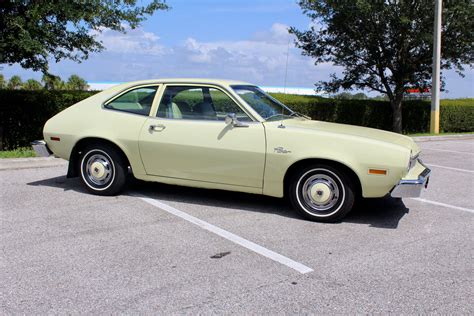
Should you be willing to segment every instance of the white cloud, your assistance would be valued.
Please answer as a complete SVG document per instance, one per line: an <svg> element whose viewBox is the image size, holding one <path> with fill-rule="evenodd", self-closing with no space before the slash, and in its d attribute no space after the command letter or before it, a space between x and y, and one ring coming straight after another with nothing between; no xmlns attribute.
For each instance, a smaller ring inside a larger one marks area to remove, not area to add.
<svg viewBox="0 0 474 316"><path fill-rule="evenodd" d="M236 41L223 40L219 41L202 41L191 37L170 48L160 44L158 35L141 29L132 30L128 29L126 34L105 30L97 37L103 41L106 51L94 56L88 61L82 64L81 69L89 65L96 64L101 59L100 68L94 68L94 78L88 73L89 80L128 81L147 78L172 77L206 77L239 79L263 85L283 85L285 81L285 70L288 51L288 75L287 82L289 86L300 86L311 87L315 82L326 78L335 68L329 65L315 67L311 59L301 55L301 51L293 46L294 37L288 33L288 26L281 23L275 23L267 29L257 32L248 38ZM99 74L97 69L102 69Z"/></svg>
<svg viewBox="0 0 474 316"><path fill-rule="evenodd" d="M288 41L294 39L294 36L288 33L289 26L285 24L278 23L274 23L269 30L261 31L255 33L253 40L256 41L277 44L288 44Z"/></svg>
<svg viewBox="0 0 474 316"><path fill-rule="evenodd" d="M166 46L161 43L159 35L139 28L132 30L128 28L126 34L105 29L93 33L102 42L106 49L100 53L91 55L89 59L79 64L69 61L64 61L58 64L51 64L51 72L66 78L72 74L77 74L89 81L130 81L150 78L179 77L199 77L224 78L248 81L259 85L276 86L283 86L285 82L285 69L287 60L288 44L288 38L292 38L287 31L288 26L280 23L275 23L267 29L256 33L246 39L234 41L225 40L217 41L203 41L190 37L173 46ZM301 55L301 51L294 47L291 40L289 49L287 85L295 87L312 87L314 83L320 80L327 79L336 68L329 64L315 67L311 58Z"/></svg>
<svg viewBox="0 0 474 316"><path fill-rule="evenodd" d="M160 55L165 52L165 47L157 43L161 37L151 32L147 32L140 28L132 29L128 26L125 26L126 33L123 33L104 28L97 31L90 31L95 36L97 40L101 41L108 52L127 54L141 54Z"/></svg>
<svg viewBox="0 0 474 316"><path fill-rule="evenodd" d="M188 38L183 45L174 48L174 52L179 51L188 56L188 60L191 62L213 64L220 64L226 67L254 67L257 69L274 70L285 66L288 49L288 41L291 37L287 30L288 26L276 22L269 30L256 33L251 39L236 41L225 41L201 42L193 38ZM290 61L299 61L299 52L292 49L290 51Z"/></svg>

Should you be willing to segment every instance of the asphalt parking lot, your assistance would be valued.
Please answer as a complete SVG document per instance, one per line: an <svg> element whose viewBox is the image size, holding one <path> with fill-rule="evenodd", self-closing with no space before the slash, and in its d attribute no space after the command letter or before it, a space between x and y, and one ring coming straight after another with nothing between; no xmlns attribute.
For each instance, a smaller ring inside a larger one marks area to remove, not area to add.
<svg viewBox="0 0 474 316"><path fill-rule="evenodd" d="M306 221L295 215L284 200L253 195L212 190L204 190L133 181L124 194L116 197L100 197L87 194L77 179L65 179L67 165L36 168L34 163L0 169L1 207L0 314L155 313L190 314L203 313L400 313L474 314L474 138L420 142L423 160L433 170L429 186L420 199L399 200L388 198L364 201L340 224L323 224Z"/></svg>

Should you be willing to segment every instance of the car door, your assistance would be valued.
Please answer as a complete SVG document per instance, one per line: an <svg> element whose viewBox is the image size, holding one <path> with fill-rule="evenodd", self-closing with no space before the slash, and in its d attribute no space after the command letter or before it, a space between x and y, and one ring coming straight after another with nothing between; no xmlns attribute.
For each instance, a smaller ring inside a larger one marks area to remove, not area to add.
<svg viewBox="0 0 474 316"><path fill-rule="evenodd" d="M140 152L147 174L158 176L260 188L262 187L265 158L265 140L264 127L260 122L254 121L248 115L230 96L224 89L212 86L199 85L166 85L155 116L147 119L140 134L139 141ZM225 123L225 116L229 113L234 113L244 126L236 127Z"/></svg>

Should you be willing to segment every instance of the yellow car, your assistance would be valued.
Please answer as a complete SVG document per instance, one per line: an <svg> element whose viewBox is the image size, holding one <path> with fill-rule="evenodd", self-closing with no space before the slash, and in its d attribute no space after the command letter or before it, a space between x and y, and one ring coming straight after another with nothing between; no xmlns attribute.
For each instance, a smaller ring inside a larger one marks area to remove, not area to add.
<svg viewBox="0 0 474 316"><path fill-rule="evenodd" d="M375 198L390 194L394 197L419 196L422 189L427 184L430 172L418 158L420 150L411 138L381 130L312 120L296 112L273 98L254 85L238 81L202 79L162 79L133 82L119 85L92 96L68 108L48 120L44 127L44 141L38 141L33 144L38 153L51 154L69 160L68 177L79 177L90 192L101 195L116 195L124 188L129 167L135 177L141 180L196 187L236 191L280 197L287 196L297 211L310 220L329 222L340 220L350 211L356 197Z"/></svg>

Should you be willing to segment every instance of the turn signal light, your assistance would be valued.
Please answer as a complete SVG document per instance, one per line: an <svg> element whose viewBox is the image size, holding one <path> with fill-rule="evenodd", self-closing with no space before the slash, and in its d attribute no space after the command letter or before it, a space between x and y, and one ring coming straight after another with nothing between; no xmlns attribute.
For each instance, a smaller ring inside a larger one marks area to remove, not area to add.
<svg viewBox="0 0 474 316"><path fill-rule="evenodd" d="M50 137L50 140L55 141L60 141L60 138L58 137Z"/></svg>
<svg viewBox="0 0 474 316"><path fill-rule="evenodd" d="M369 169L369 174L381 175L385 175L387 174L387 170L379 169Z"/></svg>

